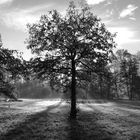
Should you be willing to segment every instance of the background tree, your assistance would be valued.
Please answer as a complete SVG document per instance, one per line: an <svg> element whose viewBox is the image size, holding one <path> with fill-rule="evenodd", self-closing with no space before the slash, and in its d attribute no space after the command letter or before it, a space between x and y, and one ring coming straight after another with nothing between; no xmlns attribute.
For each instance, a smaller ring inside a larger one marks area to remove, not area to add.
<svg viewBox="0 0 140 140"><path fill-rule="evenodd" d="M116 92L115 92L117 96L116 97L118 98L125 95L131 100L136 96L139 90L138 90L139 72L138 74L139 68L139 64L138 57L135 55L133 55L126 50L122 49L120 50L118 50L112 59L112 72L113 76L112 78L114 79L113 82Z"/></svg>
<svg viewBox="0 0 140 140"><path fill-rule="evenodd" d="M80 9L75 6L74 2L70 2L67 12L65 16L61 16L56 10L49 12L49 15L45 15L41 16L40 21L32 25L28 25L29 33L29 37L27 41L28 45L28 49L31 49L33 53L37 54L36 58L31 60L34 71L38 77L46 80L50 80L51 85L56 88L60 87L67 88L69 87L71 91L71 109L70 116L75 119L76 115L76 88L83 77L79 73L86 73L90 74L89 70L90 71L94 71L93 67L96 67L97 64L107 63L109 60L109 55L112 51L112 50L115 45L113 38L115 36L108 31L105 26L98 17L93 15L93 14L88 7L84 7Z"/></svg>
<svg viewBox="0 0 140 140"><path fill-rule="evenodd" d="M131 55L130 58L129 58L127 63L128 63L127 73L126 76L127 82L129 86L129 99L132 100L137 92L138 86L137 87L137 82L139 78L138 77L138 63L136 58L135 55Z"/></svg>
<svg viewBox="0 0 140 140"><path fill-rule="evenodd" d="M22 61L20 53L19 53L15 50L10 50L6 48L3 48L2 45L1 36L0 39L0 92L1 92L7 96L11 98L17 99L12 92L13 92L14 88L14 83L16 82L14 82L19 76L20 75L21 75L23 68Z"/></svg>

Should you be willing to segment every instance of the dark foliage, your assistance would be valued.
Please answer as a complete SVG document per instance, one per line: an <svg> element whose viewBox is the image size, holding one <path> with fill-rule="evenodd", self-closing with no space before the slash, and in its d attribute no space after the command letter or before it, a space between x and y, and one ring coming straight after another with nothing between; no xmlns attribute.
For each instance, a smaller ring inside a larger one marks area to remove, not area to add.
<svg viewBox="0 0 140 140"><path fill-rule="evenodd" d="M112 50L115 45L113 38L115 36L108 31L103 23L101 23L100 19L91 12L90 11L89 7L84 7L79 10L75 5L74 2L70 2L69 6L67 10L66 16L61 16L56 10L50 11L48 15L41 16L40 21L32 25L28 25L29 33L29 39L27 40L28 48L32 50L32 52L38 55L36 58L31 60L32 66L34 71L37 75L37 77L44 79L50 80L50 83L54 88L61 89L60 87L66 88L70 88L71 92L71 116L74 117L76 116L76 87L80 84L81 86L83 82L87 81L87 78L84 78L87 73L88 75L91 71L98 70L97 66L99 67L109 62L109 55L112 51Z"/></svg>

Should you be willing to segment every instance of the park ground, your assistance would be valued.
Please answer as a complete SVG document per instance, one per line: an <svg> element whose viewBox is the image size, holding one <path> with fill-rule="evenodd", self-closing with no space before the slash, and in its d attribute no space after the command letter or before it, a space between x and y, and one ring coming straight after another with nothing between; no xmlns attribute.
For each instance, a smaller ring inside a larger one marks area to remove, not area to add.
<svg viewBox="0 0 140 140"><path fill-rule="evenodd" d="M78 115L76 120L69 119L69 113L70 107L68 102L57 99L53 100L41 99L22 99L22 101L16 102L6 102L0 101L0 140L140 140L140 102L138 101L116 100L118 101L96 100L80 101L78 104Z"/></svg>

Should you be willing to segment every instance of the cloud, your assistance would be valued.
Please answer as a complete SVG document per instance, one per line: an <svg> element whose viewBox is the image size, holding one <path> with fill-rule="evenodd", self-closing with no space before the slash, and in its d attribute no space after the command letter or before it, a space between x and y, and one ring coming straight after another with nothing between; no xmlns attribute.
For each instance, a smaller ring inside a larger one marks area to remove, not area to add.
<svg viewBox="0 0 140 140"><path fill-rule="evenodd" d="M90 5L95 5L105 1L107 0L87 0L87 3Z"/></svg>
<svg viewBox="0 0 140 140"><path fill-rule="evenodd" d="M0 0L0 5L12 2L14 0Z"/></svg>
<svg viewBox="0 0 140 140"><path fill-rule="evenodd" d="M110 1L106 1L108 2L104 5L107 6L112 4L112 2Z"/></svg>
<svg viewBox="0 0 140 140"><path fill-rule="evenodd" d="M136 21L136 18L134 17L130 17L128 18L134 21Z"/></svg>
<svg viewBox="0 0 140 140"><path fill-rule="evenodd" d="M134 5L129 4L126 8L127 9L122 10L122 12L120 14L120 18L124 18L128 16L133 17L134 13L134 12L138 7Z"/></svg>
<svg viewBox="0 0 140 140"><path fill-rule="evenodd" d="M37 21L38 17L34 15L30 14L28 14L20 12L16 13L17 12L12 12L7 14L3 17L3 21L6 26L14 28L20 30L25 31L26 27L26 24L29 23L33 23Z"/></svg>
<svg viewBox="0 0 140 140"><path fill-rule="evenodd" d="M27 23L33 23L37 21L37 19L38 19L40 18L35 15L29 14L31 13L25 13L22 11L17 11L19 12L12 11L14 12L7 13L3 16L0 17L2 20L4 24L5 25L10 28L13 28L17 30L25 31Z"/></svg>
<svg viewBox="0 0 140 140"><path fill-rule="evenodd" d="M30 24L37 22L39 19L43 10L49 7L49 5L38 5L40 6L36 6L28 9L15 9L11 11L7 12L4 13L0 15L0 18L4 25L8 26L8 27L20 30L25 32L26 31L26 27L27 23L32 23Z"/></svg>
<svg viewBox="0 0 140 140"><path fill-rule="evenodd" d="M114 10L112 8L111 10L107 10L104 16L106 17L110 17L113 16L114 12Z"/></svg>

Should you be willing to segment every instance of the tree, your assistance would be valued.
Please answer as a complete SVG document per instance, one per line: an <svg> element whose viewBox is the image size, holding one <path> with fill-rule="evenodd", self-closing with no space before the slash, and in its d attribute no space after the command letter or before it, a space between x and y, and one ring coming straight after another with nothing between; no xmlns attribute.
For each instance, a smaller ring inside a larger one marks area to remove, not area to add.
<svg viewBox="0 0 140 140"><path fill-rule="evenodd" d="M126 50L122 49L118 50L114 56L115 56L112 60L113 77L115 86L116 86L116 91L118 98L120 94L125 95L127 95L128 96L131 101L137 93L138 94L139 89L138 86L139 77L138 72L138 65L139 67L138 61L138 57L135 55L133 55Z"/></svg>
<svg viewBox="0 0 140 140"><path fill-rule="evenodd" d="M130 55L127 50L121 49L120 50L116 50L118 51L113 55L112 55L111 59L112 61L111 66L113 77L112 76L114 90L112 91L115 91L115 95L118 99L122 93L124 93L125 90L127 93L128 89L127 87L129 86L126 86L126 79L122 76L125 75L126 71L126 60L128 57L128 55Z"/></svg>
<svg viewBox="0 0 140 140"><path fill-rule="evenodd" d="M131 101L134 97L135 93L137 93L137 90L139 86L137 86L138 76L138 63L136 57L133 55L132 54L128 60L127 65L128 69L127 67L127 72L125 76L126 76L127 82L129 86L129 98Z"/></svg>
<svg viewBox="0 0 140 140"><path fill-rule="evenodd" d="M22 73L23 69L22 61L20 53L19 53L15 50L10 50L6 48L3 48L2 46L1 35L0 37L0 92L4 93L7 96L11 98L16 99L16 98L12 93L14 89L14 82L12 85L13 80L14 80Z"/></svg>
<svg viewBox="0 0 140 140"><path fill-rule="evenodd" d="M69 88L71 89L71 108L70 117L75 119L77 110L76 109L76 89L81 78L80 73L86 73L90 74L90 72L95 70L93 67L100 63L101 64L109 61L109 55L112 51L113 47L115 47L115 43L113 39L115 35L110 33L105 26L98 17L93 15L93 14L87 6L80 9L75 6L74 2L70 2L67 12L65 16L61 16L56 10L50 11L48 15L43 15L37 23L28 26L29 32L29 37L27 40L28 45L27 48L32 50L32 53L38 54L31 61L34 71L38 77L43 79L50 80L51 85L56 88L58 87Z"/></svg>

